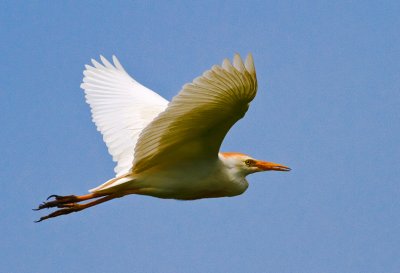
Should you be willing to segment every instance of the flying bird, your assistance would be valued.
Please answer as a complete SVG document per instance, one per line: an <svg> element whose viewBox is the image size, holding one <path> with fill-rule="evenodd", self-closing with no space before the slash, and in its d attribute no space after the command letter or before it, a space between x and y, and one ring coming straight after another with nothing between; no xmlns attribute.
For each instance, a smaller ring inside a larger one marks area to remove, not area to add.
<svg viewBox="0 0 400 273"><path fill-rule="evenodd" d="M115 169L116 176L95 188L89 190L89 194L64 196L52 195L36 209L60 208L35 222L83 210L110 200L132 194L146 195L160 198L184 200L237 196L245 192L249 185L245 176L256 172L267 171L290 171L289 167L280 164L258 160L248 155L234 152L219 152L222 141L231 127L244 116L257 91L256 73L252 55L248 55L244 63L237 53L231 62L226 58L220 66L216 65L192 82L184 85L180 92L169 102L156 93L131 78L114 55L113 64L100 55L101 63L92 59L92 65L85 65L83 82L81 86L85 93L86 101L90 105L93 119L104 140L113 159L117 163Z"/></svg>

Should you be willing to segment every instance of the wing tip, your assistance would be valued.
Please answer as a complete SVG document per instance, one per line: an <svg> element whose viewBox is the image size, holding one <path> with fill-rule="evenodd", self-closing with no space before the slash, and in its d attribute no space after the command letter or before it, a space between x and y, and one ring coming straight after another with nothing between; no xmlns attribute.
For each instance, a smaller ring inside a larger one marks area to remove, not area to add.
<svg viewBox="0 0 400 273"><path fill-rule="evenodd" d="M228 71L231 71L232 67L232 65L229 59L225 58L222 63L222 68Z"/></svg>
<svg viewBox="0 0 400 273"><path fill-rule="evenodd" d="M233 59L233 65L238 71L242 72L246 69L242 60L242 59L238 53L235 53Z"/></svg>
<svg viewBox="0 0 400 273"><path fill-rule="evenodd" d="M255 74L255 68L253 56L251 52L247 55L245 62L245 67L247 71L251 74Z"/></svg>
<svg viewBox="0 0 400 273"><path fill-rule="evenodd" d="M116 56L116 54L115 56L113 53L112 58L114 65L117 69L125 72L125 70L123 66L121 64Z"/></svg>
<svg viewBox="0 0 400 273"><path fill-rule="evenodd" d="M235 53L233 59L233 65L228 59L224 59L223 64L222 62L222 67L227 70L232 66L237 70L242 73L246 71L253 75L255 74L255 69L254 60L252 54L253 53L248 53L248 54L244 62L239 53Z"/></svg>

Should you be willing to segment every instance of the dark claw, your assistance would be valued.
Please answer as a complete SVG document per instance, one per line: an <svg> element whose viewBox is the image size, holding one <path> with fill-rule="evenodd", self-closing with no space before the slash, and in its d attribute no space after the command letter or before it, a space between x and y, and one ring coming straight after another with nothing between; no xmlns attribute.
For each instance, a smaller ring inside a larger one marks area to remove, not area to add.
<svg viewBox="0 0 400 273"><path fill-rule="evenodd" d="M35 208L31 210L37 211L40 210L44 208L50 208L48 207L47 207L45 202L41 203L38 207L39 208Z"/></svg>
<svg viewBox="0 0 400 273"><path fill-rule="evenodd" d="M61 196L53 194L54 195L50 195L46 200L50 200L49 199L54 197L56 199L60 198Z"/></svg>
<svg viewBox="0 0 400 273"><path fill-rule="evenodd" d="M33 211L37 211L41 209L40 206L43 204L39 205L39 207L37 208L32 209Z"/></svg>
<svg viewBox="0 0 400 273"><path fill-rule="evenodd" d="M50 204L49 203L51 202L45 202L41 204L37 207L39 208L34 209L32 209L36 211L46 208L54 207Z"/></svg>

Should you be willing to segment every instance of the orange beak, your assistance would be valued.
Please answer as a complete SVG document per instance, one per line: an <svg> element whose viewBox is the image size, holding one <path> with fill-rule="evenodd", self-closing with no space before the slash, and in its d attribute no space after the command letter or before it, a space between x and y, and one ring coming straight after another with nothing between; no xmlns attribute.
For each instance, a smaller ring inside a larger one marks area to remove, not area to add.
<svg viewBox="0 0 400 273"><path fill-rule="evenodd" d="M255 165L257 167L261 170L264 171L290 171L291 169L289 167L279 164L271 162L257 161Z"/></svg>

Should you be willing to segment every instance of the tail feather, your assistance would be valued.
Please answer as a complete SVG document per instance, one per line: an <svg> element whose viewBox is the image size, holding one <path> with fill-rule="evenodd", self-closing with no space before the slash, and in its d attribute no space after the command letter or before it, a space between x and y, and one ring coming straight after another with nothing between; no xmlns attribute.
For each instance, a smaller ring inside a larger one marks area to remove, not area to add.
<svg viewBox="0 0 400 273"><path fill-rule="evenodd" d="M89 192L94 193L106 190L116 186L133 180L133 178L130 173L123 175L109 180L106 182L100 185L99 186L89 190Z"/></svg>

